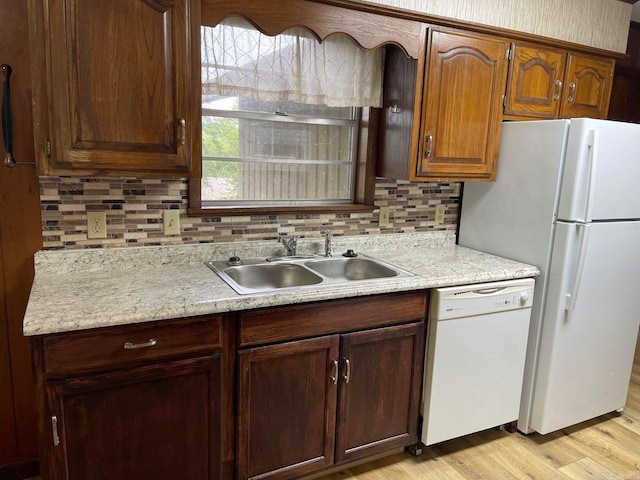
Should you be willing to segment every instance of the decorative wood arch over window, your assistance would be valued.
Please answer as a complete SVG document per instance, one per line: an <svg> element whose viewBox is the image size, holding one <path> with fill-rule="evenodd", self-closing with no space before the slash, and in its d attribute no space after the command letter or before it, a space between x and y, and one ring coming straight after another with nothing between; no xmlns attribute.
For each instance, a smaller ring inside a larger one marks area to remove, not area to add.
<svg viewBox="0 0 640 480"><path fill-rule="evenodd" d="M402 48L409 57L417 59L422 45L421 40L422 24L419 22L340 6L328 3L321 3L311 0L270 0L266 1L246 0L202 0L202 25L215 26L225 18L236 16L245 18L259 30L268 35L277 35L290 28L303 27L311 31L320 42L334 33L342 33L350 37L363 49L372 50L386 44L395 44Z"/></svg>

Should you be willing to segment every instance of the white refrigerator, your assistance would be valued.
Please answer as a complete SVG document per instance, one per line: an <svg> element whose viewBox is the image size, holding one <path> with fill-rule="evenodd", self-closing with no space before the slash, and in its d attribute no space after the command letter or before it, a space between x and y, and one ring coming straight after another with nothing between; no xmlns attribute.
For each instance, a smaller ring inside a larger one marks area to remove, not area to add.
<svg viewBox="0 0 640 480"><path fill-rule="evenodd" d="M544 434L623 408L626 400L640 322L640 125L594 119L543 120L503 123L497 181L492 183L465 183L463 193L458 242L462 245L538 266L541 272L536 283L525 366L525 373L518 427L524 433L535 431Z"/></svg>

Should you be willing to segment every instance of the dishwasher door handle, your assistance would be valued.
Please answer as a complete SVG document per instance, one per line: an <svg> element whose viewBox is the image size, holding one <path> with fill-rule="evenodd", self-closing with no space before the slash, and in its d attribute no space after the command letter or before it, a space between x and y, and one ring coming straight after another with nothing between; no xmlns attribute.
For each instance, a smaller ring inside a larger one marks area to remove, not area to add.
<svg viewBox="0 0 640 480"><path fill-rule="evenodd" d="M496 293L505 290L506 287L498 287L494 288L491 288L476 290L471 291L476 294L485 295Z"/></svg>

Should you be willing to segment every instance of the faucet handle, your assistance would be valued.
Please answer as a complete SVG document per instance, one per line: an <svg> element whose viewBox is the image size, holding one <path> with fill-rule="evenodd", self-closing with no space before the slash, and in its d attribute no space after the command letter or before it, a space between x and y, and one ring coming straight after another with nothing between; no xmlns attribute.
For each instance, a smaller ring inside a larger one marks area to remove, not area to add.
<svg viewBox="0 0 640 480"><path fill-rule="evenodd" d="M328 230L327 230L323 232L322 232L325 237L325 257L331 257L332 255L332 244L331 246L332 238L332 232Z"/></svg>

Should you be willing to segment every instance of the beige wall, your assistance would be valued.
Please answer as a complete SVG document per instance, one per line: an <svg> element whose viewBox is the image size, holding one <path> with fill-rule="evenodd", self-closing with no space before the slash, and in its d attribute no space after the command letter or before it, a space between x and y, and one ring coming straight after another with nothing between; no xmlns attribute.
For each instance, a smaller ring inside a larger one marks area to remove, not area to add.
<svg viewBox="0 0 640 480"><path fill-rule="evenodd" d="M626 51L629 23L632 9L632 5L616 0L366 0L371 3L382 4L426 13L535 34L622 53Z"/></svg>

